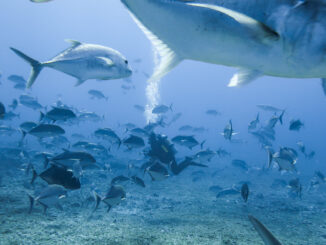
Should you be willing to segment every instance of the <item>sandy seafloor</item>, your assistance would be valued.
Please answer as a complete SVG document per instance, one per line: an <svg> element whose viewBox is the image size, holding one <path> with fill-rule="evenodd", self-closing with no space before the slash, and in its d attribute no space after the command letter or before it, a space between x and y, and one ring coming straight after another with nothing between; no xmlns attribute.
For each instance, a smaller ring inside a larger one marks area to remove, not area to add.
<svg viewBox="0 0 326 245"><path fill-rule="evenodd" d="M85 188L69 193L67 198L60 200L64 211L51 207L44 216L41 206L37 204L31 215L27 214L28 206L28 198L26 194L34 191L25 187L28 179L23 172L10 172L2 177L0 191L0 244L142 244L222 244L227 245L244 244L264 244L252 226L247 217L248 213L252 214L265 224L283 244L294 245L306 244L311 245L321 245L326 244L326 197L319 192L304 194L302 200L289 198L284 190L275 191L269 188L271 177L267 175L256 176L255 183L250 184L251 192L247 206L238 195L216 199L215 194L208 190L209 186L216 184L226 187L240 180L234 175L222 175L206 178L193 182L191 172L187 170L182 176L172 177L162 182L152 182L146 177L146 189L127 183L127 199L108 213L103 202L92 218L88 218L94 204L90 197L90 188ZM88 173L94 181L96 188L102 190L99 194L104 194L109 182L97 173ZM264 198L257 198L258 193L264 194ZM38 179L37 186L43 183Z"/></svg>

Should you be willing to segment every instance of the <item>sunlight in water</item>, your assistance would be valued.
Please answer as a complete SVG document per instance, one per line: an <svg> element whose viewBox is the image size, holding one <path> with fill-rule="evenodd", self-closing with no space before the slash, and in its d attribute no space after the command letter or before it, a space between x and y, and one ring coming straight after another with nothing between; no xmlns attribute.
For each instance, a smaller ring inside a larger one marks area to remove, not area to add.
<svg viewBox="0 0 326 245"><path fill-rule="evenodd" d="M151 122L155 122L157 119L157 115L153 114L152 112L153 108L157 105L160 99L159 88L160 80L162 79L154 79L152 78L148 80L148 83L146 88L147 104L145 110L145 114L147 122L147 123Z"/></svg>

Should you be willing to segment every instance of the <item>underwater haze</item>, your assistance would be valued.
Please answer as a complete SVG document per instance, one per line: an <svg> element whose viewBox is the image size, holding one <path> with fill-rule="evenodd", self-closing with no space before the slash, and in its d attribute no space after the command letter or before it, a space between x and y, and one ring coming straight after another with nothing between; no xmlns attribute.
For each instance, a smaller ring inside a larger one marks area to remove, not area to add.
<svg viewBox="0 0 326 245"><path fill-rule="evenodd" d="M56 0L38 3L27 0L10 0L0 2L1 39L0 49L0 244L225 244L289 244L326 245L326 191L325 143L326 98L318 78L293 78L260 75L253 81L243 86L228 87L229 81L237 71L237 66L225 66L221 63L189 58L181 58L156 77L157 63L150 38L138 22L147 21L141 15L146 5L134 9L129 0ZM253 62L254 55L243 54L241 59ZM161 17L162 25L176 20ZM185 46L190 47L192 41L184 37ZM223 12L233 17L234 12L219 8ZM154 3L162 0L133 0ZM160 33L158 29L153 31L159 41ZM35 77L30 78L32 67ZM216 43L223 50L223 43ZM164 28L163 35L169 30Z"/></svg>

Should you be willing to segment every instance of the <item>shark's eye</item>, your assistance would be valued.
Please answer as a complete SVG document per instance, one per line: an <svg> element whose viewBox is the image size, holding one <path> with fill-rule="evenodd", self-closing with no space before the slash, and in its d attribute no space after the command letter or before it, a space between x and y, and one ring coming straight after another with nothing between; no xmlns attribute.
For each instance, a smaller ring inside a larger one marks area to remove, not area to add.
<svg viewBox="0 0 326 245"><path fill-rule="evenodd" d="M129 61L125 60L125 64L128 64L128 62Z"/></svg>

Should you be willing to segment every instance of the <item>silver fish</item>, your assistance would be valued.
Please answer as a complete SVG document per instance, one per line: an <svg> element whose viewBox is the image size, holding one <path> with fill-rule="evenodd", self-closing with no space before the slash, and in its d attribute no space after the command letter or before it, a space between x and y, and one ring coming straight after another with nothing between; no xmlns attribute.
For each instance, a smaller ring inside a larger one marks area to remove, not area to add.
<svg viewBox="0 0 326 245"><path fill-rule="evenodd" d="M94 44L88 44L73 40L66 40L71 43L71 47L68 48L60 53L52 59L42 63L28 56L15 48L10 49L32 66L32 71L27 84L27 88L31 87L39 74L44 67L49 67L58 70L74 77L78 80L76 87L89 79L109 80L113 79L117 79L130 76L132 72L125 57L117 51L108 47Z"/></svg>

